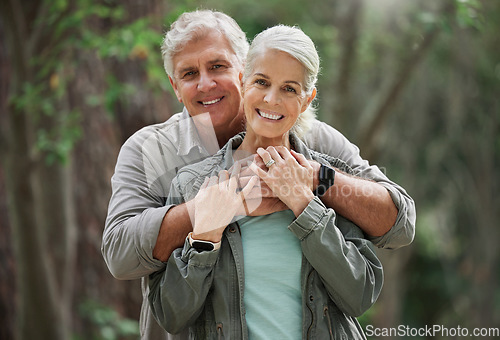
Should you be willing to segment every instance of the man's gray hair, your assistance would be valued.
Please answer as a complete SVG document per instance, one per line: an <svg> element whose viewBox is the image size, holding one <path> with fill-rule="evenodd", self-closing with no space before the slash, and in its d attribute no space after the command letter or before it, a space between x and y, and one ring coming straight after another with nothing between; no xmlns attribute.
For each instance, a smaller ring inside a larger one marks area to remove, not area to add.
<svg viewBox="0 0 500 340"><path fill-rule="evenodd" d="M305 68L305 81L304 85L306 94L308 96L312 95L314 89L317 81L317 77L320 69L320 59L313 41L299 28L282 25L278 25L267 29L257 35L252 42L247 55L243 78L243 82L250 76L253 71L254 65L256 58L268 49L272 49L282 51L297 59ZM299 137L302 137L311 127L316 116L314 107L310 104L306 111L300 114L296 122L291 131Z"/></svg>
<svg viewBox="0 0 500 340"><path fill-rule="evenodd" d="M234 19L224 13L210 10L198 10L191 12L185 12L171 25L170 29L165 35L161 48L162 56L166 73L173 79L174 68L172 60L176 53L180 52L184 48L186 44L193 40L202 38L214 30L219 32L226 37L238 60L243 67L249 46L246 36Z"/></svg>

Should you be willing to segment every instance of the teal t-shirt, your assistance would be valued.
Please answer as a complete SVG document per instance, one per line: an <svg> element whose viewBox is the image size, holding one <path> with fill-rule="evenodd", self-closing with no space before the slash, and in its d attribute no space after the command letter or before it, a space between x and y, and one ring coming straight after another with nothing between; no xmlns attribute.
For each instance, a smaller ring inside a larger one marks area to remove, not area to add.
<svg viewBox="0 0 500 340"><path fill-rule="evenodd" d="M301 285L301 274L302 254L300 242L287 227L295 217L291 209L269 215L256 217L246 217L238 221L241 231L244 256L244 272L245 278L244 303L246 311L246 320L248 327L250 340L277 339L302 339L302 308Z"/></svg>

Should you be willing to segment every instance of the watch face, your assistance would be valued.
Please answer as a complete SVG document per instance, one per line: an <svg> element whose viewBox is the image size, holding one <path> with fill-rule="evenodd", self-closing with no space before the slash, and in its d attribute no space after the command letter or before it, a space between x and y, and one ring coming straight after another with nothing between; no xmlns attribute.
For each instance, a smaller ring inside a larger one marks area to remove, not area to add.
<svg viewBox="0 0 500 340"><path fill-rule="evenodd" d="M199 241L193 240L192 245L192 247L196 249L198 251L210 251L214 250L214 245L210 242Z"/></svg>
<svg viewBox="0 0 500 340"><path fill-rule="evenodd" d="M328 189L334 184L335 173L334 169L324 165L321 165L319 173L319 184L315 191L316 196L321 196L325 194Z"/></svg>

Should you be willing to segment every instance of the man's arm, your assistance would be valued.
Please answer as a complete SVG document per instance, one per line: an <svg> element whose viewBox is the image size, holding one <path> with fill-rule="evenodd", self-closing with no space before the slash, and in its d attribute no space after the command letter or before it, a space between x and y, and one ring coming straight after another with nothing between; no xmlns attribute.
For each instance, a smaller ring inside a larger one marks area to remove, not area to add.
<svg viewBox="0 0 500 340"><path fill-rule="evenodd" d="M336 168L334 183L321 198L324 204L358 225L362 226L364 232L371 237L379 237L390 231L397 219L398 211L389 193L386 188L376 182L353 176L346 174ZM315 172L315 188L318 184L319 162L312 162Z"/></svg>
<svg viewBox="0 0 500 340"><path fill-rule="evenodd" d="M164 262L153 257L153 252L162 225L168 211L183 201L173 201L166 204L172 179L181 160L177 155L176 145L165 138L160 138L157 126L151 126L141 130L128 139L121 148L114 174L111 181L112 187L112 195L110 199L103 237L101 250L105 261L110 271L116 278L126 280L137 279L164 268ZM168 135L168 131L163 131L162 135ZM175 223L171 231L176 228Z"/></svg>
<svg viewBox="0 0 500 340"><path fill-rule="evenodd" d="M177 248L182 247L187 236L192 230L192 226L186 203L184 203L173 207L166 213L162 221L161 225L153 252L153 257L163 262L167 261L173 251Z"/></svg>
<svg viewBox="0 0 500 340"><path fill-rule="evenodd" d="M345 177L345 173L336 175L334 186L324 196L324 204L335 209L341 214L351 219L362 229L370 240L378 247L389 249L394 249L407 245L413 241L415 230L416 213L414 201L403 188L390 180L385 175L378 167L371 165L359 155L359 149L342 135L339 131L324 123L315 121L311 130L303 139L308 147L319 152L342 160L354 170L355 177Z"/></svg>

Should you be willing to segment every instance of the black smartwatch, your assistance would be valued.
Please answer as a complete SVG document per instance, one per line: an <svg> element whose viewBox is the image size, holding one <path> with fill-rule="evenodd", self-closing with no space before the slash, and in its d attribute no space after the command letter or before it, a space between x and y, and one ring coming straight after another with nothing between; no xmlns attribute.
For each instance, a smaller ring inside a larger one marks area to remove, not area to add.
<svg viewBox="0 0 500 340"><path fill-rule="evenodd" d="M332 186L334 185L335 171L333 168L321 164L319 172L319 184L314 193L316 196L320 197L325 194L328 189Z"/></svg>
<svg viewBox="0 0 500 340"><path fill-rule="evenodd" d="M210 242L211 241L197 240L192 238L192 232L188 234L188 236L189 242L192 247L199 252L207 251L211 251L219 249L221 245L220 241L216 243Z"/></svg>

